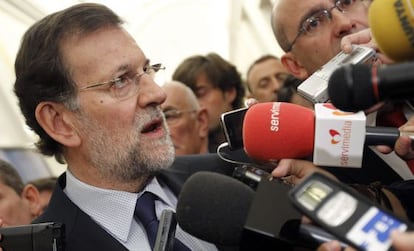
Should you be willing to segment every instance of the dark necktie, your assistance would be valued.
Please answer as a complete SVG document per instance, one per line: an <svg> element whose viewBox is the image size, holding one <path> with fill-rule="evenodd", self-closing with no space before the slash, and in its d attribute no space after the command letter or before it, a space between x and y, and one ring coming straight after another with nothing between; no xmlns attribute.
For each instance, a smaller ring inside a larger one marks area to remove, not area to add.
<svg viewBox="0 0 414 251"><path fill-rule="evenodd" d="M156 216L155 211L155 200L157 199L156 195L146 191L143 195L138 198L135 209L135 216L143 225L147 234L147 235L152 251L154 248L156 238L159 222ZM190 251L190 249L185 246L182 242L175 238L174 242L174 246L173 251Z"/></svg>

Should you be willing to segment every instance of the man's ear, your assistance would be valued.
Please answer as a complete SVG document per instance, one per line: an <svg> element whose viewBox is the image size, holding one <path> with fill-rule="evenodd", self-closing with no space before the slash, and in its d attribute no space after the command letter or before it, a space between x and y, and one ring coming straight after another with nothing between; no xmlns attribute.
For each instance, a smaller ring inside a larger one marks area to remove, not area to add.
<svg viewBox="0 0 414 251"><path fill-rule="evenodd" d="M208 112L206 108L201 108L197 113L197 120L199 124L199 135L204 138L208 137L209 127L209 117Z"/></svg>
<svg viewBox="0 0 414 251"><path fill-rule="evenodd" d="M66 146L76 146L80 145L81 141L79 136L72 123L73 115L63 104L47 101L46 102L42 102L37 105L35 112L36 119L45 132L51 137L58 142Z"/></svg>
<svg viewBox="0 0 414 251"><path fill-rule="evenodd" d="M28 202L30 212L33 218L34 218L40 215L42 210L40 202L40 197L38 189L33 185L31 184L27 184L23 189L21 196L22 198Z"/></svg>
<svg viewBox="0 0 414 251"><path fill-rule="evenodd" d="M309 75L307 71L297 59L291 52L288 52L281 57L281 62L288 71L295 77L299 79L306 79Z"/></svg>

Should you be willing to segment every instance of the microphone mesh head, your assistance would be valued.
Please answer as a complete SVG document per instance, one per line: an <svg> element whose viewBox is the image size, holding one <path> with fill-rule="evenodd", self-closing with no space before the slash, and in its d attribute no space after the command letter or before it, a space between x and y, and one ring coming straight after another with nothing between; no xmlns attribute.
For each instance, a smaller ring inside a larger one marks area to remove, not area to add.
<svg viewBox="0 0 414 251"><path fill-rule="evenodd" d="M254 192L251 188L239 181L233 178L215 173L209 172L197 172L188 179L184 185L179 196L177 205L176 214L177 221L180 227L187 232L203 240L217 244L235 246L240 243L241 236L250 206L254 196Z"/></svg>
<svg viewBox="0 0 414 251"><path fill-rule="evenodd" d="M414 0L402 0L398 1L384 0L374 0L370 5L368 13L369 19L369 24L373 36L381 52L390 58L398 62L414 59L414 41L413 36L414 16L413 12Z"/></svg>
<svg viewBox="0 0 414 251"><path fill-rule="evenodd" d="M283 158L302 158L307 157L312 154L314 145L314 115L313 110L292 103L272 102L256 104L250 107L246 113L243 124L243 135L244 147L247 154L253 159L266 162Z"/></svg>
<svg viewBox="0 0 414 251"><path fill-rule="evenodd" d="M378 102L375 96L373 87L371 66L365 64L357 65L348 64L335 70L330 77L328 87L328 94L333 105L340 110L355 112L367 109L374 105Z"/></svg>

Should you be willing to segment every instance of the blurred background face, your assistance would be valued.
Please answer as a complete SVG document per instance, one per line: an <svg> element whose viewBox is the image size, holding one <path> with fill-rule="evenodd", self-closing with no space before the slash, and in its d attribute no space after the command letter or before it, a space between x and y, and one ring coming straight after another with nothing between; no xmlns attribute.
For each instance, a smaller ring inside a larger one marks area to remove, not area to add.
<svg viewBox="0 0 414 251"><path fill-rule="evenodd" d="M277 91L281 88L286 77L288 72L279 60L271 58L257 64L252 67L248 75L248 83L250 91L251 97L254 98L260 102L277 102Z"/></svg>
<svg viewBox="0 0 414 251"><path fill-rule="evenodd" d="M343 37L349 34L354 33L363 29L368 28L368 7L371 1L361 1L352 1L352 8L344 12L342 12L335 8L331 10L332 19L321 27L315 34L309 34L303 33L297 39L293 47L291 52L305 69L311 74L328 61L340 52L340 42ZM298 29L309 14L309 10L315 10L328 9L333 6L334 1L322 0L305 1L295 0L281 0L277 14L276 17L285 28L288 41L291 43L293 42L298 33Z"/></svg>
<svg viewBox="0 0 414 251"><path fill-rule="evenodd" d="M28 224L32 221L31 213L29 207L29 201L17 194L11 187L7 186L0 181L0 219L2 219L4 223L3 226L10 226Z"/></svg>
<svg viewBox="0 0 414 251"><path fill-rule="evenodd" d="M206 153L208 146L208 115L206 109L201 109L195 96L191 89L183 84L178 82L170 82L162 86L167 95L166 101L161 106L166 118L170 133L170 135L174 145L176 155L195 154Z"/></svg>
<svg viewBox="0 0 414 251"><path fill-rule="evenodd" d="M220 128L220 117L222 113L232 110L232 103L236 96L236 90L234 89L224 92L220 88L216 88L210 81L204 73L202 73L197 77L196 84L196 88L195 93L201 107L207 109L209 117L209 130L211 131Z"/></svg>

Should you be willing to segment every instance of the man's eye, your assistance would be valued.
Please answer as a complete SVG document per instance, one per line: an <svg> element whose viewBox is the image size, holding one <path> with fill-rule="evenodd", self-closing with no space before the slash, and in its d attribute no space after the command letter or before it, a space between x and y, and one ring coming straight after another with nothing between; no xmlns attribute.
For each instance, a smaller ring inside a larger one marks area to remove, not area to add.
<svg viewBox="0 0 414 251"><path fill-rule="evenodd" d="M167 120L176 118L180 115L178 114L179 112L175 110L167 110L169 111L164 111L164 115Z"/></svg>
<svg viewBox="0 0 414 251"><path fill-rule="evenodd" d="M201 97L205 96L207 94L208 90L207 88L202 87L197 89L196 89L195 93L198 98Z"/></svg>
<svg viewBox="0 0 414 251"><path fill-rule="evenodd" d="M269 85L269 80L265 79L267 80L263 80L259 82L259 88L267 88Z"/></svg>
<svg viewBox="0 0 414 251"><path fill-rule="evenodd" d="M313 30L317 29L320 23L320 18L314 17L313 18L309 18L307 21L306 31L308 32L312 32Z"/></svg>
<svg viewBox="0 0 414 251"><path fill-rule="evenodd" d="M128 85L130 81L130 78L127 76L121 76L121 77L114 80L113 83L112 87L118 89L122 88Z"/></svg>
<svg viewBox="0 0 414 251"><path fill-rule="evenodd" d="M341 0L340 3L342 6L348 6L354 3L355 0Z"/></svg>

